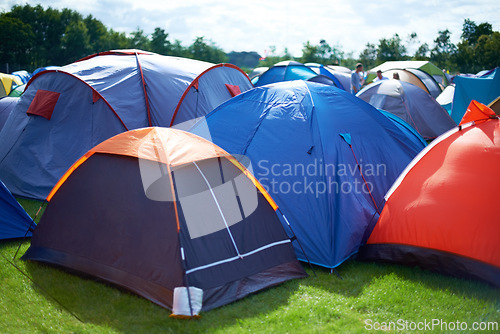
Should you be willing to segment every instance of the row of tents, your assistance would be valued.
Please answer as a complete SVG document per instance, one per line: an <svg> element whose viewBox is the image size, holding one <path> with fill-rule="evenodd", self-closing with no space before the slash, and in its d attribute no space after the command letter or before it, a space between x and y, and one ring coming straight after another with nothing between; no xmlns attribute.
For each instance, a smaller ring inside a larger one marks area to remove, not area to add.
<svg viewBox="0 0 500 334"><path fill-rule="evenodd" d="M191 316L238 299L263 288L306 275L297 259L332 269L358 254L366 259L401 262L439 269L440 262L422 256L431 250L437 259L453 258L455 264L447 273L478 278L499 286L500 251L492 239L484 235L498 235L499 225L494 210L482 210L480 224L469 224L478 205L464 195L475 193L478 200L490 196L499 184L494 180L478 181L477 170L480 164L486 178L499 163L499 120L492 110L479 103L471 104L460 126L451 126L428 146L421 134L407 121L339 88L316 80L289 80L253 87L249 77L234 65L219 65L131 50L120 50L94 55L58 69L42 71L33 77L0 133L0 177L6 184L0 196L6 199L0 210L17 210L2 225L13 224L16 238L32 234L31 245L23 258L65 266L123 286L180 315ZM37 228L10 194L46 201L46 208ZM423 214L417 221L408 219L408 207ZM411 244L401 236L410 233L423 242ZM446 154L447 146L455 147L461 159ZM408 192L420 196L410 204L404 204ZM381 244L394 253L382 252L371 246ZM447 247L450 235L459 248ZM402 230L382 232L389 225ZM470 203L470 214L462 214ZM466 262L482 266L462 266ZM443 183L451 185L441 192ZM386 81L404 86L404 82ZM468 229L455 229L466 224ZM473 155L480 150L480 159Z"/></svg>

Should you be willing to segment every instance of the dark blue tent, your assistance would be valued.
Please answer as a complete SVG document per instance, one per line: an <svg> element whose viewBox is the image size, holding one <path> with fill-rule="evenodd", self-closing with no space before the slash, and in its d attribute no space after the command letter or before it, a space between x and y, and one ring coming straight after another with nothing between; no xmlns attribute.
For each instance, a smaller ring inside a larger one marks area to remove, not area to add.
<svg viewBox="0 0 500 334"><path fill-rule="evenodd" d="M254 88L221 105L190 130L194 133L210 139L231 154L249 157L254 174L275 200L287 218L304 249L305 253L296 245L295 249L299 259L305 260L307 255L313 263L330 268L334 268L355 253L367 237L377 220L383 205L385 193L413 157L424 148L424 144L367 103L347 92L334 87L303 81L290 81Z"/></svg>
<svg viewBox="0 0 500 334"><path fill-rule="evenodd" d="M324 65L316 63L306 63L305 65L310 68L317 73L317 74L326 76L330 78L333 82L335 86L341 89L345 90L349 89L351 87L347 87L347 89L346 88L334 74L333 71L331 71L324 66Z"/></svg>
<svg viewBox="0 0 500 334"><path fill-rule="evenodd" d="M308 80L315 79L318 75L315 71L301 63L296 61L282 61L269 68L268 70L261 74L256 82L253 82L255 86L261 86L273 83L285 81L300 80ZM330 85L334 84L331 81Z"/></svg>
<svg viewBox="0 0 500 334"><path fill-rule="evenodd" d="M3 183L4 182L0 181L0 240L6 239L19 238L26 236L31 236L31 232L29 230L30 225L34 224L31 218L13 196Z"/></svg>

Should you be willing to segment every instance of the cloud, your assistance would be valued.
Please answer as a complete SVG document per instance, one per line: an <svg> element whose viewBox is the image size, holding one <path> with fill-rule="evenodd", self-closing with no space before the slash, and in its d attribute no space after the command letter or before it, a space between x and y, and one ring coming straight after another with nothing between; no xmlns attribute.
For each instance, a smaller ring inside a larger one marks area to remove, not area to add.
<svg viewBox="0 0 500 334"><path fill-rule="evenodd" d="M286 47L295 56L300 56L304 44L308 41L314 45L319 44L320 39L324 39L331 45L338 46L345 52L353 52L354 58L364 49L367 43L377 44L381 38L392 38L397 32L405 43L409 34L416 32L420 42L432 45L439 32L446 29L450 30L452 42L457 43L460 39L464 19L469 18L478 24L485 22L492 24L494 30L500 30L500 4L498 0L454 1L424 0L402 0L396 3L391 0L381 0L373 1L353 0L349 2L340 0L285 0L281 1L257 0L246 2L222 0L185 0L181 1L145 0L42 0L42 6L59 9L68 8L76 11L86 16L90 14L109 28L119 32L131 33L139 28L146 34L152 34L157 27L165 30L171 41L179 40L186 46L191 44L195 38L203 36L206 41L210 40L227 52L234 51L255 51L262 53L271 46L275 46L277 53L282 53ZM9 11L13 4L24 5L26 0L9 0L0 5L0 10ZM33 7L39 1L28 1Z"/></svg>

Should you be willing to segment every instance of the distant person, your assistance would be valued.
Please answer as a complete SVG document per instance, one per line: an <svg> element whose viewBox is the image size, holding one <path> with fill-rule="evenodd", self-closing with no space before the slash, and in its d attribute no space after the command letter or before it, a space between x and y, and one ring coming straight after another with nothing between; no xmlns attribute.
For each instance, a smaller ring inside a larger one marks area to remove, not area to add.
<svg viewBox="0 0 500 334"><path fill-rule="evenodd" d="M351 77L351 92L354 96L359 91L364 83L363 72L363 66L361 63L357 63L356 66L355 70L352 72Z"/></svg>
<svg viewBox="0 0 500 334"><path fill-rule="evenodd" d="M393 79L398 80L400 80L399 73L398 72L394 72L393 75Z"/></svg>
<svg viewBox="0 0 500 334"><path fill-rule="evenodd" d="M383 80L388 80L388 78L382 75L382 71L380 70L379 69L376 73L377 77L376 75L376 78L372 81L375 82Z"/></svg>

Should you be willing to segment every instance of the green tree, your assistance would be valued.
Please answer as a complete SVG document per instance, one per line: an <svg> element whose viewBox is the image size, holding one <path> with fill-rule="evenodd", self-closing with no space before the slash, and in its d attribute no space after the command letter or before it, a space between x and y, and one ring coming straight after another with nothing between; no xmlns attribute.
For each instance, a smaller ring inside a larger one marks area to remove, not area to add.
<svg viewBox="0 0 500 334"><path fill-rule="evenodd" d="M110 36L107 29L102 22L89 15L83 21L87 29L87 34L89 38L89 53L93 54L110 50L111 49Z"/></svg>
<svg viewBox="0 0 500 334"><path fill-rule="evenodd" d="M191 46L188 47L188 53L191 58L204 61L215 63L223 63L227 62L227 57L225 53L212 42L209 44L205 42L204 37L197 37Z"/></svg>
<svg viewBox="0 0 500 334"><path fill-rule="evenodd" d="M457 48L451 41L451 33L448 29L438 32L438 37L434 41L434 46L431 51L430 60L437 66L441 68L452 69L456 67L454 61L455 55Z"/></svg>
<svg viewBox="0 0 500 334"><path fill-rule="evenodd" d="M302 51L302 56L299 60L303 63L321 63L321 59L318 55L318 46L312 45L308 40L304 45Z"/></svg>
<svg viewBox="0 0 500 334"><path fill-rule="evenodd" d="M69 23L61 40L61 48L63 51L65 61L73 62L82 58L88 55L90 50L89 36L87 32L87 28L83 21L74 21Z"/></svg>
<svg viewBox="0 0 500 334"><path fill-rule="evenodd" d="M369 69L374 67L379 64L376 63L377 57L377 49L374 43L367 43L365 47L359 56L359 61L363 64L366 69Z"/></svg>
<svg viewBox="0 0 500 334"><path fill-rule="evenodd" d="M430 49L428 44L426 43L422 44L421 44L415 52L414 57L413 55L413 60L429 60L430 58Z"/></svg>
<svg viewBox="0 0 500 334"><path fill-rule="evenodd" d="M168 33L165 33L165 30L161 29L157 27L152 35L150 44L151 46L151 51L160 54L164 55L168 55L170 53L171 49L171 44L169 40L168 42Z"/></svg>
<svg viewBox="0 0 500 334"><path fill-rule="evenodd" d="M150 41L146 34L145 36L143 29L137 28L136 30L131 33L130 41L129 44L130 48L135 49L137 49L145 51L150 50Z"/></svg>
<svg viewBox="0 0 500 334"><path fill-rule="evenodd" d="M0 65L10 64L6 66L5 72L11 72L22 69L21 66L26 67L30 62L30 52L34 37L34 34L30 26L24 23L20 19L9 17L5 15L0 15L0 40L2 41L0 44ZM18 64L19 68L15 68L13 64Z"/></svg>
<svg viewBox="0 0 500 334"><path fill-rule="evenodd" d="M380 39L379 44L377 50L377 62L382 63L386 61L390 61L405 60L407 59L406 54L406 47L402 43L400 36L396 33L392 38L388 39Z"/></svg>

